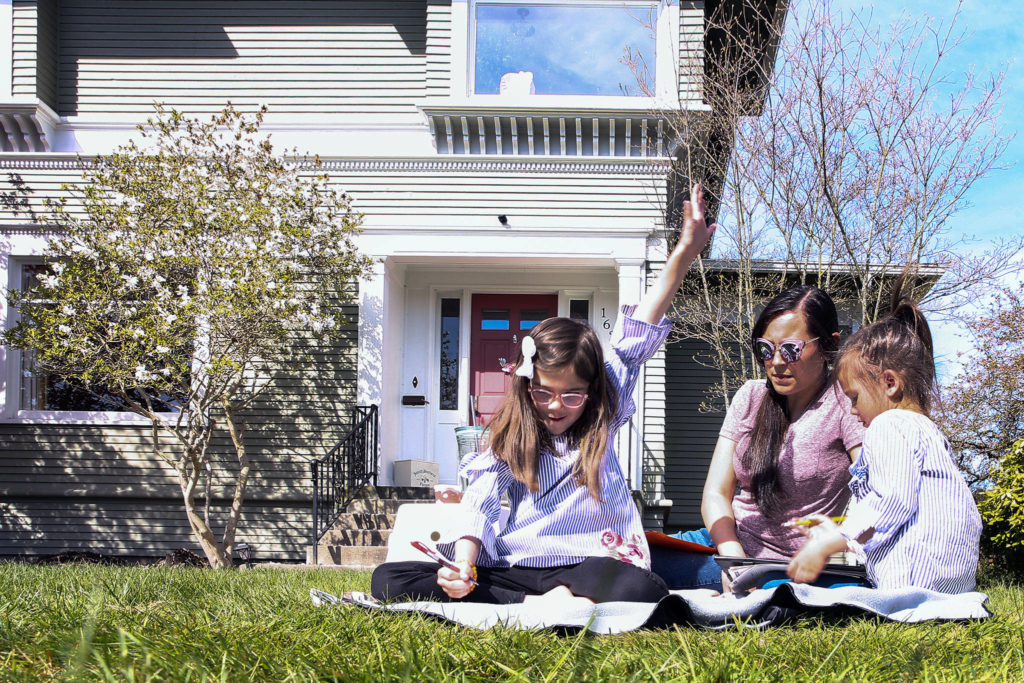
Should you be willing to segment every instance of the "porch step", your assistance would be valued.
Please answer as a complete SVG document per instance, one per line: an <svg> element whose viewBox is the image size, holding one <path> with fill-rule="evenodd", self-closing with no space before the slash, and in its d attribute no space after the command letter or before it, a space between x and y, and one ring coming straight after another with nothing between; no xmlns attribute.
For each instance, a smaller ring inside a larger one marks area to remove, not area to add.
<svg viewBox="0 0 1024 683"><path fill-rule="evenodd" d="M317 547L319 565L333 565L351 569L373 569L385 561L388 549L384 546L360 546L326 545L322 544ZM312 564L312 548L307 550L307 564Z"/></svg>
<svg viewBox="0 0 1024 683"><path fill-rule="evenodd" d="M321 565L331 565L354 569L372 569L385 561L387 553L387 541L391 534L398 508L405 503L422 503L433 500L434 494L430 487L374 487L370 486L360 491L328 532L321 538L317 548L317 562ZM313 547L307 547L307 563L313 563Z"/></svg>
<svg viewBox="0 0 1024 683"><path fill-rule="evenodd" d="M321 545L358 546L386 546L392 531L388 529L345 529L333 528L321 538Z"/></svg>
<svg viewBox="0 0 1024 683"><path fill-rule="evenodd" d="M362 530L373 529L377 530L384 529L392 529L395 519L396 514L383 514L363 513L342 513L332 528L337 529L358 529Z"/></svg>

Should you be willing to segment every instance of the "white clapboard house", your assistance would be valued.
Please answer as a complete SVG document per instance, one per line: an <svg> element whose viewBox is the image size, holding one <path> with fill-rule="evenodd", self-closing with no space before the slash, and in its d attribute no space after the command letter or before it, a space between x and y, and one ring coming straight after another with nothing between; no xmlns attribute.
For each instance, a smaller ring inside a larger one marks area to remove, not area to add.
<svg viewBox="0 0 1024 683"><path fill-rule="evenodd" d="M39 261L45 238L30 218L65 183L81 182L79 159L116 149L151 114L154 100L192 115L216 112L229 100L243 110L269 105L265 126L278 147L317 153L334 183L351 195L366 218L359 248L377 260L372 278L359 284L348 344L321 352L323 361L287 378L251 415L250 447L259 461L239 535L265 558L299 559L310 541L310 462L329 452L346 433L355 406L379 405L378 484L392 484L398 460L435 462L440 482L455 482L458 455L454 428L487 418L505 385L500 363L534 322L554 314L586 319L606 341L620 305L635 302L662 258L667 198L688 180L668 173L676 143L656 111L675 108L705 109L698 68L705 56L704 16L721 2L741 6L753 0L175 0L0 0L0 159L0 284L19 288ZM26 361L16 350L0 349L0 556L50 554L72 549L135 555L159 555L191 543L174 479L150 451L148 429L130 414L104 411L70 396L60 396L26 374ZM638 390L636 416L619 437L618 452L632 487L643 492L652 524L660 502L672 498L671 527L696 524L699 493L721 417L697 412L708 371L693 364L691 347L681 342L647 365ZM647 56L657 97L642 97L621 57L627 45ZM0 325L17 314L0 304Z"/></svg>

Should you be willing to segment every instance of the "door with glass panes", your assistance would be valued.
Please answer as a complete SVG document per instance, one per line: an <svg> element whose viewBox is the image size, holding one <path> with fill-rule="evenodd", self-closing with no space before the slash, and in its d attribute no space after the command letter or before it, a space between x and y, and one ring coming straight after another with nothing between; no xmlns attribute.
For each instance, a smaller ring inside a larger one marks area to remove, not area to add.
<svg viewBox="0 0 1024 683"><path fill-rule="evenodd" d="M471 417L476 425L486 425L498 408L511 381L508 364L515 362L519 343L534 325L547 318L557 315L558 297L553 295L474 294L472 298L470 352Z"/></svg>

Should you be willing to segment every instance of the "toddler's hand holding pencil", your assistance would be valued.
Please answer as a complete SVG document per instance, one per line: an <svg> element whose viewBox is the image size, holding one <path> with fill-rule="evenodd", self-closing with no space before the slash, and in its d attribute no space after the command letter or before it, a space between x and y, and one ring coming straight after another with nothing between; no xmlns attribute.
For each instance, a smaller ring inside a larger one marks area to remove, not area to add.
<svg viewBox="0 0 1024 683"><path fill-rule="evenodd" d="M821 515L814 515L804 518L794 518L784 523L784 526L792 528L797 528L801 526L815 526L822 523ZM839 524L846 520L845 516L832 516L834 517L825 518L836 524Z"/></svg>

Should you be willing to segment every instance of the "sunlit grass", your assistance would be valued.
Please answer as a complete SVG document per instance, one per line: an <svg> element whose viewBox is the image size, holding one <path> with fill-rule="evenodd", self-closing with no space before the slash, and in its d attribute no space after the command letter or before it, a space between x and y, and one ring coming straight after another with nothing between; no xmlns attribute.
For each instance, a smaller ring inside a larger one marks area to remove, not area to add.
<svg viewBox="0 0 1024 683"><path fill-rule="evenodd" d="M369 573L305 570L210 571L200 569L0 564L0 679L237 680L357 679L362 680L809 680L1020 680L1024 674L1024 589L1002 581L984 584L995 617L984 622L904 626L866 618L831 622L809 619L782 628L708 633L688 627L611 636L520 631L502 628L479 633L416 615L379 613L346 606L313 607L307 592L312 586L333 593L368 589Z"/></svg>

